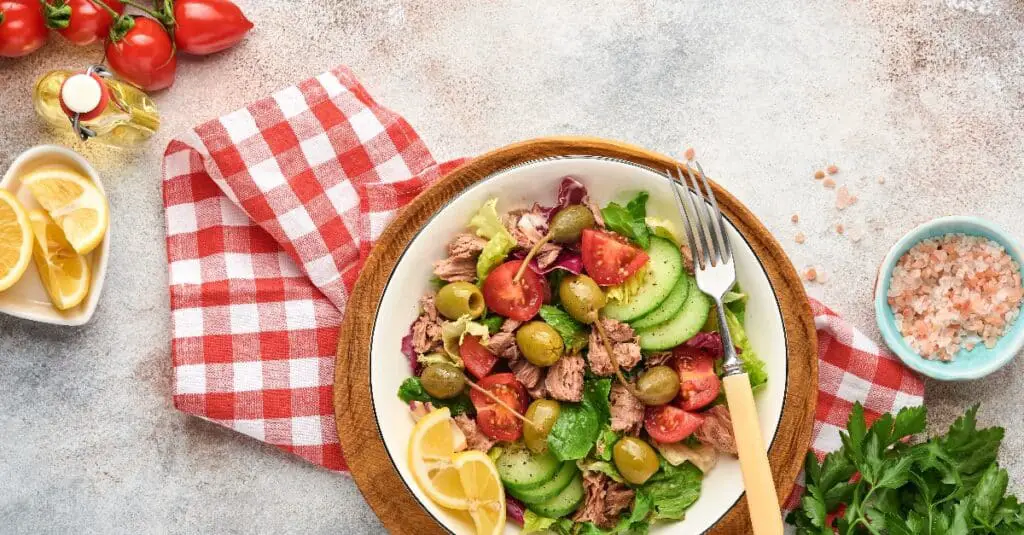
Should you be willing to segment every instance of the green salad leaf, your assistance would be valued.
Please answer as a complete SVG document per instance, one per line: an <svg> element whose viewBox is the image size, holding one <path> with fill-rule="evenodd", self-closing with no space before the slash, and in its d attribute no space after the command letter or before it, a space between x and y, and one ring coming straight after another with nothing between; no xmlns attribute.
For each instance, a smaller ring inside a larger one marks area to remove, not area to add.
<svg viewBox="0 0 1024 535"><path fill-rule="evenodd" d="M487 327L489 334L494 334L500 331L501 327L504 322L504 318L500 316L496 315L492 315L481 319L479 323Z"/></svg>
<svg viewBox="0 0 1024 535"><path fill-rule="evenodd" d="M568 352L578 352L588 345L589 338L589 330L584 325L573 318L566 312L557 307L549 305L543 305L540 309L539 314L542 319L559 333Z"/></svg>
<svg viewBox="0 0 1024 535"><path fill-rule="evenodd" d="M480 254L477 261L477 276L482 282L494 268L501 264L516 245L516 241L502 223L496 209L497 198L492 198L486 202L470 220L469 226L476 229L476 234L489 240Z"/></svg>
<svg viewBox="0 0 1024 535"><path fill-rule="evenodd" d="M489 339L490 332L488 327L472 320L468 314L460 317L456 320L443 322L441 328L441 335L445 354L450 357L450 363L460 368L464 366L460 353L460 347L466 335L472 335L481 337L481 343L485 344Z"/></svg>
<svg viewBox="0 0 1024 535"><path fill-rule="evenodd" d="M652 520L664 519L669 520L678 520L683 518L686 510L697 500L700 494L703 476L702 472L691 463L686 462L676 467L661 458L661 467L644 485L639 488L638 494L645 494L650 501L650 508L653 512Z"/></svg>
<svg viewBox="0 0 1024 535"><path fill-rule="evenodd" d="M606 475L613 480L620 483L625 483L625 480L614 465L611 462L603 460L587 460L583 459L577 461L577 467L583 471L599 472Z"/></svg>
<svg viewBox="0 0 1024 535"><path fill-rule="evenodd" d="M744 370L748 375L752 387L756 388L765 384L768 379L766 368L766 363L758 357L751 344L742 323L732 311L727 306L725 310L726 321L735 346L741 350L738 356L742 362Z"/></svg>
<svg viewBox="0 0 1024 535"><path fill-rule="evenodd" d="M611 383L610 378L596 380L589 380L585 383L583 398L580 403L563 403L557 420L549 433L547 441L549 448L556 457L563 461L584 459L597 442L601 427L609 422L610 409L608 399Z"/></svg>
<svg viewBox="0 0 1024 535"><path fill-rule="evenodd" d="M565 518L556 519L540 516L528 508L524 514L524 521L522 534L537 533L552 533L558 535L570 535L573 524L572 520Z"/></svg>
<svg viewBox="0 0 1024 535"><path fill-rule="evenodd" d="M607 228L628 238L644 249L648 249L650 242L650 233L645 220L646 216L646 205L649 195L646 191L640 193L627 203L625 207L613 202L609 203L606 207L601 209L601 213Z"/></svg>
<svg viewBox="0 0 1024 535"><path fill-rule="evenodd" d="M448 407L452 415L455 416L462 414L472 414L473 408L471 401L468 395L462 394L452 399L444 400L432 397L424 389L418 377L408 377L400 386L398 393L398 397L404 402L409 403L414 401L418 401L423 403L430 402L435 408Z"/></svg>
<svg viewBox="0 0 1024 535"><path fill-rule="evenodd" d="M868 427L863 407L857 402L850 414L846 431L840 435L843 446L820 461L809 451L805 463L805 493L798 508L785 519L796 527L799 534L839 533L845 535L865 533L910 534L924 533L998 535L1024 533L1024 509L1015 496L1006 496L1009 477L1006 471L998 466L996 458L1004 432L1000 427L977 429L977 404L953 423L946 434L913 444L904 440L926 430L925 407L905 408L895 415L883 414ZM841 508L846 511L832 521L828 516Z"/></svg>
<svg viewBox="0 0 1024 535"><path fill-rule="evenodd" d="M615 431L611 430L610 426L605 425L601 430L595 445L595 453L598 458L605 461L612 461L612 449L620 437Z"/></svg>

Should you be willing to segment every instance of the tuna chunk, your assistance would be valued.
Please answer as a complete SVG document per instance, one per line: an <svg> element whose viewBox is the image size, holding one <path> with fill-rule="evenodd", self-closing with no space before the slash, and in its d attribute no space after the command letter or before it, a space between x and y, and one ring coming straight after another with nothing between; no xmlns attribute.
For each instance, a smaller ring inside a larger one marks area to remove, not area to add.
<svg viewBox="0 0 1024 535"><path fill-rule="evenodd" d="M726 405L716 405L702 413L705 419L695 432L696 438L701 442L711 446L722 453L737 454L737 450L730 413Z"/></svg>
<svg viewBox="0 0 1024 535"><path fill-rule="evenodd" d="M451 282L460 281L476 281L476 268L477 258L488 240L471 233L459 233L448 245L448 258L434 263L434 274L440 279Z"/></svg>
<svg viewBox="0 0 1024 535"><path fill-rule="evenodd" d="M610 425L612 430L632 435L637 435L642 427L645 411L643 403L632 394L629 390L619 383L614 383L610 391Z"/></svg>
<svg viewBox="0 0 1024 535"><path fill-rule="evenodd" d="M456 425L465 435L468 448L484 452L488 452L494 445L495 441L482 433L474 420L463 414L453 417L453 419Z"/></svg>
<svg viewBox="0 0 1024 535"><path fill-rule="evenodd" d="M617 362L622 368L628 370L634 367L641 359L641 352L635 332L629 325L612 319L605 318L601 320L604 328L608 335L608 340ZM587 358L592 372L599 376L609 376L615 374L615 367L608 353L597 329L592 329L590 337Z"/></svg>
<svg viewBox="0 0 1024 535"><path fill-rule="evenodd" d="M503 323L500 329L502 332L511 333L520 327L524 323L515 319L506 318Z"/></svg>
<svg viewBox="0 0 1024 535"><path fill-rule="evenodd" d="M655 352L648 355L645 359L645 368L649 369L656 366L667 364L674 354L670 351L663 351L659 352Z"/></svg>
<svg viewBox="0 0 1024 535"><path fill-rule="evenodd" d="M540 399L547 396L547 390L545 384L545 371L544 369L534 365L525 359L519 359L510 363L510 367L517 380L523 385L534 399Z"/></svg>
<svg viewBox="0 0 1024 535"><path fill-rule="evenodd" d="M540 269L545 269L554 263L558 258L563 248L557 244L547 243L542 246L534 257Z"/></svg>
<svg viewBox="0 0 1024 535"><path fill-rule="evenodd" d="M414 351L418 353L427 353L438 349L442 346L441 325L434 302L434 294L426 294L420 300L421 314L413 324L411 328L412 332L412 343Z"/></svg>
<svg viewBox="0 0 1024 535"><path fill-rule="evenodd" d="M513 333L501 331L490 336L487 345L488 349L497 356L513 361L519 359L519 350Z"/></svg>
<svg viewBox="0 0 1024 535"><path fill-rule="evenodd" d="M448 253L450 257L471 258L475 260L486 245L488 240L471 233L465 232L457 235L448 245Z"/></svg>
<svg viewBox="0 0 1024 535"><path fill-rule="evenodd" d="M630 507L634 497L634 491L625 485L615 482L603 473L595 472L585 472L583 477L585 492L585 499L583 505L577 510L572 519L577 522L591 522L600 528L609 529L617 523L619 515Z"/></svg>
<svg viewBox="0 0 1024 535"><path fill-rule="evenodd" d="M577 355L565 355L549 368L545 382L546 389L551 397L560 401L578 402L582 400L584 369L584 359Z"/></svg>

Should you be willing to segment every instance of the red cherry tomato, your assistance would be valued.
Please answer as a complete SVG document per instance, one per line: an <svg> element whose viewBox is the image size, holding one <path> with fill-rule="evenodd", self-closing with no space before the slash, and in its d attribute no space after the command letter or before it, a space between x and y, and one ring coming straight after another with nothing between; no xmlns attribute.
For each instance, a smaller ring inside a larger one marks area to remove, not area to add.
<svg viewBox="0 0 1024 535"><path fill-rule="evenodd" d="M518 440L522 435L523 422L514 415L474 388L470 393L471 400L477 412L477 424L482 432L489 437L497 440L511 442ZM521 414L526 410L527 393L522 384L510 373L501 373L482 378L477 385L488 391L507 405Z"/></svg>
<svg viewBox="0 0 1024 535"><path fill-rule="evenodd" d="M541 281L539 276L530 269L526 269L519 282L513 282L514 277L522 263L522 260L513 260L500 265L491 272L485 280L482 289L486 305L491 310L503 316L520 321L527 321L534 317L543 303L544 297L544 285Z"/></svg>
<svg viewBox="0 0 1024 535"><path fill-rule="evenodd" d="M680 391L678 403L681 408L688 411L695 411L703 408L710 404L718 397L720 390L720 380L714 370L714 357L709 353L699 349L684 347L678 347L673 351L674 355L673 364L680 378Z"/></svg>
<svg viewBox="0 0 1024 535"><path fill-rule="evenodd" d="M672 405L661 405L647 408L645 418L644 427L648 434L656 441L662 443L671 443L683 440L695 431L703 421L703 416L685 411Z"/></svg>
<svg viewBox="0 0 1024 535"><path fill-rule="evenodd" d="M480 343L480 337L476 336L468 335L464 339L460 347L460 355L464 362L466 369L474 376L479 379L486 376L491 372L499 358Z"/></svg>
<svg viewBox="0 0 1024 535"><path fill-rule="evenodd" d="M70 18L66 27L57 29L57 32L76 45L85 46L107 38L113 19L109 12L90 0L65 0L67 5L70 9ZM118 0L103 0L108 6L120 15L124 12L125 6Z"/></svg>
<svg viewBox="0 0 1024 535"><path fill-rule="evenodd" d="M189 54L202 55L210 54L224 50L233 46L243 39L246 34L253 26L238 6L229 0L177 0L174 6L175 30L174 36L178 50Z"/></svg>
<svg viewBox="0 0 1024 535"><path fill-rule="evenodd" d="M643 250L632 245L619 235L609 232L591 229L585 229L582 234L582 260L587 273L597 283L604 286L620 284L639 269L648 261L649 257Z"/></svg>
<svg viewBox="0 0 1024 535"><path fill-rule="evenodd" d="M38 1L26 0L5 0L0 2L0 56L7 57L19 57L27 55L37 50L44 45L48 37L48 30L41 5Z"/></svg>
<svg viewBox="0 0 1024 535"><path fill-rule="evenodd" d="M111 67L120 77L145 90L152 91L163 89L172 85L175 79L176 63L172 42L167 32L159 22L151 18L143 17L135 17L133 27L118 41L109 41L106 46L107 59Z"/></svg>

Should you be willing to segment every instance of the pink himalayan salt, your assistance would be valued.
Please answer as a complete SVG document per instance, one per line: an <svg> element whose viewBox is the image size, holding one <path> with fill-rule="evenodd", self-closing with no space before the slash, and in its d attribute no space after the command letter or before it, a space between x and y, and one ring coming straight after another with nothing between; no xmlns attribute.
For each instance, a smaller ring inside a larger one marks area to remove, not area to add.
<svg viewBox="0 0 1024 535"><path fill-rule="evenodd" d="M999 244L985 238L960 234L949 234L944 236L924 240L913 247L899 259L893 273L888 294L888 302L894 314L896 326L906 342L925 359L951 361L962 348L969 351L980 343L991 348L1018 316L1024 294L1019 266Z"/></svg>
<svg viewBox="0 0 1024 535"><path fill-rule="evenodd" d="M832 178L825 178L822 183L825 188L831 189L835 188L836 183L835 182Z"/></svg>
<svg viewBox="0 0 1024 535"><path fill-rule="evenodd" d="M858 198L850 193L846 186L840 186L837 191L836 202L835 207L840 210L843 210L857 202Z"/></svg>
<svg viewBox="0 0 1024 535"><path fill-rule="evenodd" d="M802 244L806 241L806 237L802 232L798 232L795 236L794 238L797 244Z"/></svg>

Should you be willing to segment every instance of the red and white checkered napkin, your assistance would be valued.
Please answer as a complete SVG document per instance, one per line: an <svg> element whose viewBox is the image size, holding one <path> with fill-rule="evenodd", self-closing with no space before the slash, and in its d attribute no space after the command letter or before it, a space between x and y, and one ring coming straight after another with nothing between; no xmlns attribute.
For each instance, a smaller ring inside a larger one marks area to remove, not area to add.
<svg viewBox="0 0 1024 535"><path fill-rule="evenodd" d="M178 409L214 421L334 470L345 470L333 418L332 384L337 335L347 297L373 244L398 209L462 161L437 164L412 128L402 118L376 103L347 68L337 68L200 126L171 142L165 154L163 176L173 335L174 401ZM854 399L875 413L921 402L922 384L914 375L827 309L813 302L820 334L821 378L814 447L821 452L839 445L837 434Z"/></svg>

